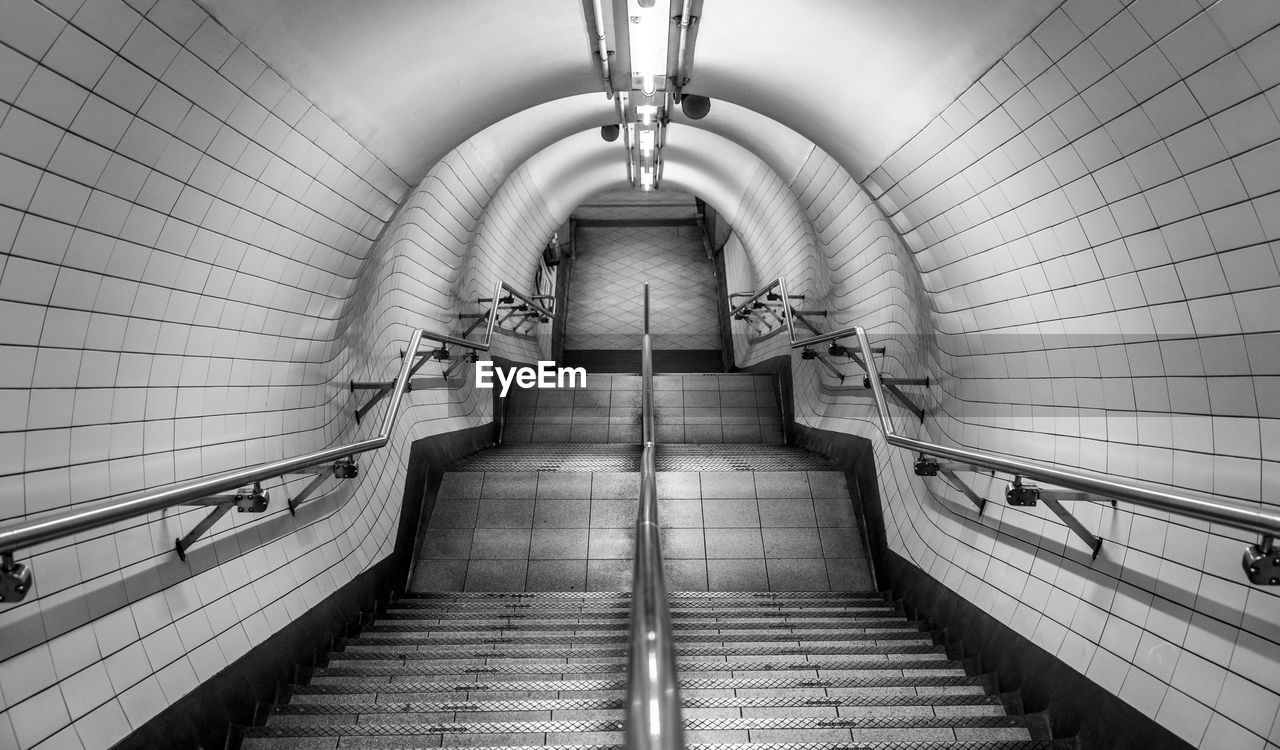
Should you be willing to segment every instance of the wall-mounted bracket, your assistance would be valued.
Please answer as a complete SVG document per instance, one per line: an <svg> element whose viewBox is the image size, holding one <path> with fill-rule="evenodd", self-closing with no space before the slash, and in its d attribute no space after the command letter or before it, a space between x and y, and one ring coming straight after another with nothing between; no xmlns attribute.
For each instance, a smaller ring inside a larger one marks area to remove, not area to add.
<svg viewBox="0 0 1280 750"><path fill-rule="evenodd" d="M12 550L0 554L0 602L7 603L13 603L23 600L33 585L33 577L31 569L27 564L16 562Z"/></svg>
<svg viewBox="0 0 1280 750"><path fill-rule="evenodd" d="M180 538L175 538L175 549L180 559L186 562L186 552L198 539L206 533L228 512L234 507L238 512L263 513L269 505L269 492L263 491L259 482L255 482L252 488L246 488L230 495L213 495L189 504L198 505L215 506L213 510L204 518L187 534Z"/></svg>
<svg viewBox="0 0 1280 750"><path fill-rule="evenodd" d="M1248 578L1254 585L1280 585L1280 550L1276 549L1274 537L1264 535L1260 543L1248 546L1245 551L1242 564Z"/></svg>
<svg viewBox="0 0 1280 750"><path fill-rule="evenodd" d="M935 459L924 454L920 454L914 463L913 469L917 476L926 477L943 476L952 486L960 491L977 508L979 516L983 513L987 499L976 493L969 485L959 478L951 464L942 464Z"/></svg>
<svg viewBox="0 0 1280 750"><path fill-rule="evenodd" d="M1055 490L1048 490L1023 482L1020 477L1015 476L1013 483L1006 488L1006 500L1010 506L1031 507L1041 501L1074 533L1090 548L1092 559L1096 559L1100 551L1103 540L1085 528L1062 504L1062 500L1075 501L1088 500L1091 496L1085 493Z"/></svg>
<svg viewBox="0 0 1280 750"><path fill-rule="evenodd" d="M175 549L180 559L185 562L187 550L204 534L210 529L231 509L233 502L228 500L218 505L187 534L181 538L175 538Z"/></svg>
<svg viewBox="0 0 1280 750"><path fill-rule="evenodd" d="M296 515L297 508L303 504L329 477L322 473L317 475L295 496L287 500L287 506L291 515Z"/></svg>
<svg viewBox="0 0 1280 750"><path fill-rule="evenodd" d="M364 415L371 409L383 398L389 394L394 386L394 381L386 382L363 382L352 381L349 388L353 393L357 390L377 390L373 397L355 411L355 418L358 425ZM412 378L429 359L446 360L451 356L447 348L443 345L434 349L415 351L416 360L409 371L409 379L406 384L405 393L413 390ZM405 351L401 349L399 357L403 360L405 356Z"/></svg>
<svg viewBox="0 0 1280 750"><path fill-rule="evenodd" d="M920 422L924 421L926 414L925 409L914 402L908 395L901 391L898 385L921 385L928 386L929 378L918 379L894 378L886 378L882 377L881 382L887 392L902 406L917 416ZM863 376L863 387L869 389L871 385L869 376Z"/></svg>

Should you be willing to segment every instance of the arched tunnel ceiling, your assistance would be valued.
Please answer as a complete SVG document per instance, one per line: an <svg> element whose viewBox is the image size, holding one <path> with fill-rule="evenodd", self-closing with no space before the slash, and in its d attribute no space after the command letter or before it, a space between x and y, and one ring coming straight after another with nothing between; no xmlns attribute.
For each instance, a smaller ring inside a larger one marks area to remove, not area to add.
<svg viewBox="0 0 1280 750"><path fill-rule="evenodd" d="M412 184L439 158L475 133L508 116L544 102L583 93L603 95L588 47L589 39L581 0L469 0L465 3L440 0L200 0L217 19ZM855 174L865 174L909 138L1060 3L1056 0L911 0L786 0L704 0L690 91L737 104L781 122L823 147Z"/></svg>

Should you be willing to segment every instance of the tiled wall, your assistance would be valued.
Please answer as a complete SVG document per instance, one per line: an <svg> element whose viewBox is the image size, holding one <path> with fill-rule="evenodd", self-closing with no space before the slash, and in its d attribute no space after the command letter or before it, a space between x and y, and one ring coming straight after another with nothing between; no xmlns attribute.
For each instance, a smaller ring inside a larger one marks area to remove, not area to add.
<svg viewBox="0 0 1280 750"><path fill-rule="evenodd" d="M898 425L908 434L1277 506L1277 416L1280 205L1280 6L1270 1L1072 0L1068 1L863 183L874 204L847 179L805 179L826 169L817 151L792 187L815 225L832 286L833 325L857 320L890 347L882 368L892 375L932 375L924 428L898 410ZM1001 501L1002 483L966 475L992 501L981 519L956 491L912 475L909 455L879 442L866 398L822 393L813 364L797 362L797 388L811 423L865 435L875 441L891 544L939 580L1198 747L1247 748L1280 745L1280 599L1272 589L1247 586L1238 564L1250 535L1124 505L1072 504L1079 518L1107 540L1096 563L1046 508L1012 509ZM778 271L756 266L763 279Z"/></svg>
<svg viewBox="0 0 1280 750"><path fill-rule="evenodd" d="M357 428L347 380L389 378L398 364L397 350L413 327L455 326L462 262L492 196L505 179L465 146L446 157L407 198L408 186L189 0L5 0L0 13L0 519L11 520L97 498L300 453L374 434L382 408ZM247 521L230 513L180 562L172 541L193 527L204 510L171 511L18 553L36 572L36 588L22 605L0 608L0 747L108 747L385 555L394 537L410 440L487 420L489 397L466 388L409 395L390 447L361 458L361 479L330 489L291 518L282 501L302 480L271 489L272 509ZM477 264L498 267L535 252L481 248ZM510 237L512 217L483 218ZM537 248L545 237L529 236L511 246Z"/></svg>

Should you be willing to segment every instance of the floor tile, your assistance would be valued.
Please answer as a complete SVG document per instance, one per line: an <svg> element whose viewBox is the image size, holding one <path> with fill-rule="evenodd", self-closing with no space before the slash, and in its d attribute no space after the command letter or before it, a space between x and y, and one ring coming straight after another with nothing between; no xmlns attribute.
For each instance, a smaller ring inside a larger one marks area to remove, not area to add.
<svg viewBox="0 0 1280 750"><path fill-rule="evenodd" d="M829 557L850 558L863 556L863 548L860 530L853 527L843 527L841 528L824 528L820 529L822 541L821 545L823 553Z"/></svg>
<svg viewBox="0 0 1280 750"><path fill-rule="evenodd" d="M464 589L468 565L468 560L451 560L430 560L418 563L415 570L411 588L416 591L460 591Z"/></svg>
<svg viewBox="0 0 1280 750"><path fill-rule="evenodd" d="M528 565L526 591L582 591L586 588L587 561L584 557L579 559L530 560Z"/></svg>
<svg viewBox="0 0 1280 750"><path fill-rule="evenodd" d="M802 498L762 498L757 501L758 510L762 527L817 527L817 522L813 502L808 497Z"/></svg>
<svg viewBox="0 0 1280 750"><path fill-rule="evenodd" d="M844 473L837 471L823 471L819 472L811 471L807 473L812 497L816 498L823 497L848 499L850 495L849 489L845 481Z"/></svg>
<svg viewBox="0 0 1280 750"><path fill-rule="evenodd" d="M706 555L704 532L702 528L668 528L661 531L662 549L664 558L671 559L690 558L705 559Z"/></svg>
<svg viewBox="0 0 1280 750"><path fill-rule="evenodd" d="M680 498L701 498L701 490L698 472L686 471L684 472L658 472L656 476L659 499ZM662 451L661 446L657 450Z"/></svg>
<svg viewBox="0 0 1280 750"><path fill-rule="evenodd" d="M787 498L810 497L811 493L807 477L805 472L754 472L755 493L758 498Z"/></svg>
<svg viewBox="0 0 1280 750"><path fill-rule="evenodd" d="M486 560L474 559L469 562L467 569L465 591L519 591L524 589L528 561L524 559L498 559Z"/></svg>
<svg viewBox="0 0 1280 750"><path fill-rule="evenodd" d="M667 589L671 591L702 591L708 589L707 562L703 559L667 559L665 563L665 573Z"/></svg>
<svg viewBox="0 0 1280 750"><path fill-rule="evenodd" d="M756 558L763 557L763 547L760 528L708 528L704 536L708 559L717 558Z"/></svg>
<svg viewBox="0 0 1280 750"><path fill-rule="evenodd" d="M528 528L532 526L535 506L535 502L531 496L526 498L500 499L481 499L478 507L476 524L477 528Z"/></svg>
<svg viewBox="0 0 1280 750"><path fill-rule="evenodd" d="M702 498L755 498L754 480L751 472L702 472L700 478Z"/></svg>
<svg viewBox="0 0 1280 750"><path fill-rule="evenodd" d="M640 485L640 477L638 472L594 472L592 476L591 498L624 498L631 499L638 498Z"/></svg>
<svg viewBox="0 0 1280 750"><path fill-rule="evenodd" d="M471 553L472 529L438 528L428 528L424 533L420 541L419 556L422 559L467 559Z"/></svg>
<svg viewBox="0 0 1280 750"><path fill-rule="evenodd" d="M784 591L790 590L809 591L830 590L825 561L821 559L788 559L775 558L766 560L768 570L769 590Z"/></svg>
<svg viewBox="0 0 1280 750"><path fill-rule="evenodd" d="M585 528L533 528L529 551L529 559L551 559L586 558L588 551L589 530Z"/></svg>
<svg viewBox="0 0 1280 750"><path fill-rule="evenodd" d="M634 543L634 531L629 528L597 528L590 530L588 557L593 560L600 559L631 559L633 555Z"/></svg>
<svg viewBox="0 0 1280 750"><path fill-rule="evenodd" d="M765 557L770 558L822 558L823 545L816 527L814 528L762 528Z"/></svg>
<svg viewBox="0 0 1280 750"><path fill-rule="evenodd" d="M814 497L813 502L817 520L819 526L828 527L844 527L857 525L856 516L851 500L847 496L843 498L826 498Z"/></svg>
<svg viewBox="0 0 1280 750"><path fill-rule="evenodd" d="M631 591L632 561L628 559L588 559L587 564L587 591Z"/></svg>
<svg viewBox="0 0 1280 750"><path fill-rule="evenodd" d="M754 498L706 498L702 502L704 524L709 528L714 527L759 527L760 523L757 504Z"/></svg>
<svg viewBox="0 0 1280 750"><path fill-rule="evenodd" d="M530 542L530 529L478 528L473 533L470 556L472 560L489 559L525 559L529 558Z"/></svg>
<svg viewBox="0 0 1280 750"><path fill-rule="evenodd" d="M538 476L537 472L485 472L484 477L481 498L486 499L531 498L535 495Z"/></svg>
<svg viewBox="0 0 1280 750"><path fill-rule="evenodd" d="M592 498L590 506L590 524L592 528L629 528L635 525L639 502L638 496L633 498Z"/></svg>
<svg viewBox="0 0 1280 750"><path fill-rule="evenodd" d="M475 499L453 499L449 500L437 500L429 521L429 528L473 528L476 523L479 501Z"/></svg>
<svg viewBox="0 0 1280 750"><path fill-rule="evenodd" d="M442 478L437 497L437 502L443 499L458 499L462 498L479 499L484 475L478 472L446 472Z"/></svg>
<svg viewBox="0 0 1280 750"><path fill-rule="evenodd" d="M582 497L590 497L591 474L584 472L555 472L546 471L538 473L536 493L537 500Z"/></svg>
<svg viewBox="0 0 1280 750"><path fill-rule="evenodd" d="M578 498L563 498L541 499L536 500L534 504L533 525L537 527L571 528L576 527L585 528L589 526L591 500L585 496Z"/></svg>
<svg viewBox="0 0 1280 750"><path fill-rule="evenodd" d="M761 559L707 559L708 582L710 590L739 591L760 591L770 589L765 562Z"/></svg>
<svg viewBox="0 0 1280 750"><path fill-rule="evenodd" d="M695 498L667 498L659 491L659 518L663 528L703 528L703 519L702 500Z"/></svg>

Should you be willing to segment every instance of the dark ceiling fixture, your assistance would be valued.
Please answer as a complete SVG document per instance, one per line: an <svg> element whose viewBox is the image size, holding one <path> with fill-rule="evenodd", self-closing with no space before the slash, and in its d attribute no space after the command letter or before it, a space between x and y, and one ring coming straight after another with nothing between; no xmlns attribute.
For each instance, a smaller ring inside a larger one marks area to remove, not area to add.
<svg viewBox="0 0 1280 750"><path fill-rule="evenodd" d="M683 113L692 120L698 120L703 118L709 113L711 105L711 100L707 97L698 95L686 94L680 98L680 105Z"/></svg>
<svg viewBox="0 0 1280 750"><path fill-rule="evenodd" d="M620 134L620 127L617 123L610 125L601 126L601 136L604 141L609 142L613 142L617 140Z"/></svg>

